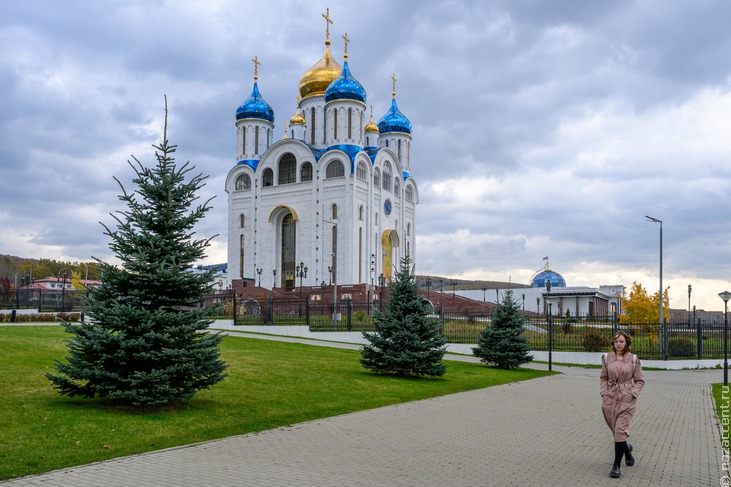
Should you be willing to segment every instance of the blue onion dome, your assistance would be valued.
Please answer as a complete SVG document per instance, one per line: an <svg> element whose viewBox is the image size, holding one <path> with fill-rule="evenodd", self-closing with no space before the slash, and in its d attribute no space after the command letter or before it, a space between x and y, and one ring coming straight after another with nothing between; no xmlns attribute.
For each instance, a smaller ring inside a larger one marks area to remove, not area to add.
<svg viewBox="0 0 731 487"><path fill-rule="evenodd" d="M388 112L381 119L378 123L378 127L381 134L393 132L397 132L411 134L412 126L411 122L400 112L396 103L395 94L394 94L391 106Z"/></svg>
<svg viewBox="0 0 731 487"><path fill-rule="evenodd" d="M546 288L546 285L550 280L552 288L566 287L566 281L560 274L550 269L549 265L546 264L545 268L534 275L531 281L531 288Z"/></svg>
<svg viewBox="0 0 731 487"><path fill-rule="evenodd" d="M365 104L366 100L366 93L364 87L351 75L347 59L344 63L342 71L339 77L332 82L328 87L325 93L325 101L328 102L338 100L353 100L361 102Z"/></svg>
<svg viewBox="0 0 731 487"><path fill-rule="evenodd" d="M255 80L251 96L238 107L236 111L236 120L247 119L262 119L274 123L274 113L271 107L260 95L257 82Z"/></svg>

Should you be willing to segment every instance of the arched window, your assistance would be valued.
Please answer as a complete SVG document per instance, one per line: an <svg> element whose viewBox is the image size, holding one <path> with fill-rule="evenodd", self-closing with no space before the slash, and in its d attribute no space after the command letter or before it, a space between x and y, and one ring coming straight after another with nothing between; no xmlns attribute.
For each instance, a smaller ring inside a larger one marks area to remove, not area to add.
<svg viewBox="0 0 731 487"><path fill-rule="evenodd" d="M412 202L413 202L414 197L413 196L413 190L411 186L407 186L405 190L405 197L407 201Z"/></svg>
<svg viewBox="0 0 731 487"><path fill-rule="evenodd" d="M394 194L398 196L400 193L400 183L398 178L394 178Z"/></svg>
<svg viewBox="0 0 731 487"><path fill-rule="evenodd" d="M264 170L262 177L262 186L264 187L268 187L273 186L273 170L270 168L268 168Z"/></svg>
<svg viewBox="0 0 731 487"><path fill-rule="evenodd" d="M356 174L357 179L364 181L368 180L367 179L367 169L365 165L361 162L357 165Z"/></svg>
<svg viewBox="0 0 731 487"><path fill-rule="evenodd" d="M248 174L242 174L237 177L235 184L235 191L242 191L251 189L251 180Z"/></svg>
<svg viewBox="0 0 731 487"><path fill-rule="evenodd" d="M244 239L245 239L244 235L240 235L240 262L239 275L242 279L244 276L244 262L245 258L244 245Z"/></svg>
<svg viewBox="0 0 731 487"><path fill-rule="evenodd" d="M411 234L411 223L408 223L407 226L407 236L410 236Z"/></svg>
<svg viewBox="0 0 731 487"><path fill-rule="evenodd" d="M311 110L311 145L315 145L315 121L316 119L315 114L315 110L314 106Z"/></svg>
<svg viewBox="0 0 731 487"><path fill-rule="evenodd" d="M363 205L360 205L359 208L359 220L361 220L361 222L364 218L364 209Z"/></svg>
<svg viewBox="0 0 731 487"><path fill-rule="evenodd" d="M310 162L306 162L302 165L300 175L300 181L303 182L307 181L311 181L313 177L313 168L311 163Z"/></svg>
<svg viewBox="0 0 731 487"><path fill-rule="evenodd" d="M244 228L245 226L245 216L244 214L240 214L240 228Z"/></svg>
<svg viewBox="0 0 731 487"><path fill-rule="evenodd" d="M280 158L279 165L279 170L278 185L296 183L296 159L294 155L290 153L286 153Z"/></svg>
<svg viewBox="0 0 731 487"><path fill-rule="evenodd" d="M242 127L242 140L243 154L246 154L247 152L246 141L246 137L247 129L244 125L244 127Z"/></svg>
<svg viewBox="0 0 731 487"><path fill-rule="evenodd" d="M255 129L255 155L258 155L259 153L259 126L256 126Z"/></svg>
<svg viewBox="0 0 731 487"><path fill-rule="evenodd" d="M397 155L400 162L402 158L401 142L400 138L398 141L397 150Z"/></svg>
<svg viewBox="0 0 731 487"><path fill-rule="evenodd" d="M344 177L344 168L343 164L339 161L333 161L327 166L326 173L326 179L336 178L340 177Z"/></svg>
<svg viewBox="0 0 731 487"><path fill-rule="evenodd" d="M375 169L373 179L374 177L374 187L379 188L380 188L380 173L379 169Z"/></svg>
<svg viewBox="0 0 731 487"><path fill-rule="evenodd" d="M387 161L384 165L383 173L382 186L385 190L391 191L391 181L392 177L391 166Z"/></svg>
<svg viewBox="0 0 731 487"><path fill-rule="evenodd" d="M351 130L352 124L352 108L348 108L348 139L351 139L352 137L352 128Z"/></svg>
<svg viewBox="0 0 731 487"><path fill-rule="evenodd" d="M334 120L333 124L334 134L334 139L337 139L338 135L337 133L338 127L337 123L338 121L338 116L337 109L335 109L333 110Z"/></svg>
<svg viewBox="0 0 731 487"><path fill-rule="evenodd" d="M331 209L331 217L333 220L338 218L338 209L337 204L332 204Z"/></svg>
<svg viewBox="0 0 731 487"><path fill-rule="evenodd" d="M379 214L377 211L374 216L374 222L377 226L379 222Z"/></svg>

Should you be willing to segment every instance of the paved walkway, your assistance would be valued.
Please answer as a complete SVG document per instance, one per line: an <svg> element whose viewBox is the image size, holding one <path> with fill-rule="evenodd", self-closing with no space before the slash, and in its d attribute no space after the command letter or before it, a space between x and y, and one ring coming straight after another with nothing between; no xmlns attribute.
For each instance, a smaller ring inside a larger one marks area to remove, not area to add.
<svg viewBox="0 0 731 487"><path fill-rule="evenodd" d="M350 414L205 443L153 452L2 482L2 487L51 486L97 487L134 486L254 486L258 487L307 486L500 486L707 486L730 485L722 480L720 435L709 384L723 379L721 371L645 371L646 383L632 427L636 461L633 467L622 466L622 479L610 479L608 475L613 458L613 441L601 415L597 369L555 367L564 374ZM347 344L318 343L323 346L355 347ZM472 357L449 357L472 362ZM286 341L301 341L293 338L276 338Z"/></svg>

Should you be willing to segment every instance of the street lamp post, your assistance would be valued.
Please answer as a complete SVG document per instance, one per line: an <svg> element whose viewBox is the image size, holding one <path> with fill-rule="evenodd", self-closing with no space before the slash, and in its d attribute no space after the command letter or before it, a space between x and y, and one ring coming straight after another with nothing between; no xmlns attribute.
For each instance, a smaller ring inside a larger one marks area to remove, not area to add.
<svg viewBox="0 0 731 487"><path fill-rule="evenodd" d="M660 225L660 243L659 250L660 248L659 259L659 318L658 318L660 330L662 330L663 320L663 249L663 230L662 221L656 218L645 215L645 218L649 221L661 224ZM660 343L661 351L663 344L663 340L661 340Z"/></svg>
<svg viewBox="0 0 731 487"><path fill-rule="evenodd" d="M523 292L522 297L522 310L525 311L525 295Z"/></svg>
<svg viewBox="0 0 731 487"><path fill-rule="evenodd" d="M333 268L332 266L328 266L329 278L329 285L332 285L332 274Z"/></svg>
<svg viewBox="0 0 731 487"><path fill-rule="evenodd" d="M273 289L276 288L276 269L274 269L273 272L273 285L272 287Z"/></svg>
<svg viewBox="0 0 731 487"><path fill-rule="evenodd" d="M455 289L457 284L456 280L452 280L451 283L451 284L453 288L453 299L455 296Z"/></svg>
<svg viewBox="0 0 731 487"><path fill-rule="evenodd" d="M727 351L728 343L728 302L731 297L731 292L727 291L718 294L724 302L724 386L728 386L728 349Z"/></svg>
<svg viewBox="0 0 731 487"><path fill-rule="evenodd" d="M383 308L383 287L385 286L386 280L386 276L382 273L381 272L378 279L380 288L379 291L380 295L379 300L379 308L382 312Z"/></svg>
<svg viewBox="0 0 731 487"><path fill-rule="evenodd" d="M301 318L302 314L302 300L303 282L303 278L306 278L308 269L302 261L295 269L296 273L295 272L295 277L300 279L300 296L299 315Z"/></svg>
<svg viewBox="0 0 731 487"><path fill-rule="evenodd" d="M537 309L536 313L539 314L540 314L540 307L539 309L540 303L540 297L537 297L536 300L537 305Z"/></svg>
<svg viewBox="0 0 731 487"><path fill-rule="evenodd" d="M481 288L483 292L483 302L486 302L486 290L489 289L485 286L484 286Z"/></svg>
<svg viewBox="0 0 731 487"><path fill-rule="evenodd" d="M548 304L548 370L552 372L552 358L553 338L552 315L552 304L550 296L551 286L551 282L550 280L546 282L547 294L546 300Z"/></svg>
<svg viewBox="0 0 731 487"><path fill-rule="evenodd" d="M432 282L431 278L429 277L426 278L427 294L427 300L431 301L430 300L430 289Z"/></svg>
<svg viewBox="0 0 731 487"><path fill-rule="evenodd" d="M691 326L691 295L692 287L689 283L688 288L688 328L692 327Z"/></svg>
<svg viewBox="0 0 731 487"><path fill-rule="evenodd" d="M261 276L263 271L261 268L257 268L256 271L256 273L258 277L258 287L261 287Z"/></svg>

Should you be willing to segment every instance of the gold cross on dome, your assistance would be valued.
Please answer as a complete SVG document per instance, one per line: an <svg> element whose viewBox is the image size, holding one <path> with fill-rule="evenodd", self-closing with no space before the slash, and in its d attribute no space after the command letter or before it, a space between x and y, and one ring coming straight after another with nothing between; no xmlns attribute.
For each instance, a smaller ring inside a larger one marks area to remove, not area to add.
<svg viewBox="0 0 731 487"><path fill-rule="evenodd" d="M396 95L396 77L393 73L391 78L392 80L392 85L393 89L392 94L394 98Z"/></svg>
<svg viewBox="0 0 731 487"><path fill-rule="evenodd" d="M300 100L301 100L300 96L298 96L296 97L297 101L297 108L299 111L300 105Z"/></svg>
<svg viewBox="0 0 731 487"><path fill-rule="evenodd" d="M373 116L373 112L374 108L372 104L370 106L370 117L372 120Z"/></svg>
<svg viewBox="0 0 731 487"><path fill-rule="evenodd" d="M345 33L342 37L344 40L344 55L346 59L348 56L348 44L350 41L350 40L347 35L347 33Z"/></svg>
<svg viewBox="0 0 731 487"><path fill-rule="evenodd" d="M329 28L330 24L334 24L329 15L329 8L326 9L326 14L322 14L322 16L326 21L326 39L328 40L330 39Z"/></svg>
<svg viewBox="0 0 731 487"><path fill-rule="evenodd" d="M256 56L250 60L254 63L255 70L254 71L254 77L255 81L258 80L258 66L261 64L259 60L258 61L258 56Z"/></svg>

